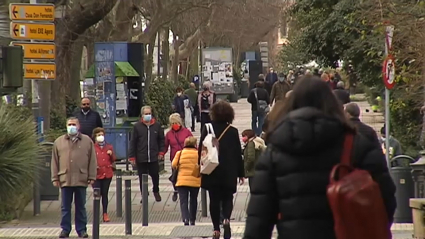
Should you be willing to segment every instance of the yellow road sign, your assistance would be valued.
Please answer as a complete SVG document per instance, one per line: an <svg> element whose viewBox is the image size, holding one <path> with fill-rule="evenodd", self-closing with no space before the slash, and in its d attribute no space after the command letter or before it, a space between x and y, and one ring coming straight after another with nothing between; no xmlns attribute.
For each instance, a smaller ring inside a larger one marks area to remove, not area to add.
<svg viewBox="0 0 425 239"><path fill-rule="evenodd" d="M9 16L11 20L17 20L38 21L54 21L55 17L55 9L53 4L21 4L11 3L13 4L9 4Z"/></svg>
<svg viewBox="0 0 425 239"><path fill-rule="evenodd" d="M44 80L48 80L48 79L52 80L56 78L56 65L53 63L24 63L24 78L27 79Z"/></svg>
<svg viewBox="0 0 425 239"><path fill-rule="evenodd" d="M39 43L19 42L12 42L10 43L14 46L22 46L23 48L24 54L24 58L27 59L39 59L54 60L55 58L55 44L51 43Z"/></svg>
<svg viewBox="0 0 425 239"><path fill-rule="evenodd" d="M12 22L10 25L10 35L12 39L29 40L35 40L54 41L55 37L55 25L51 23L39 24L41 23L30 23Z"/></svg>

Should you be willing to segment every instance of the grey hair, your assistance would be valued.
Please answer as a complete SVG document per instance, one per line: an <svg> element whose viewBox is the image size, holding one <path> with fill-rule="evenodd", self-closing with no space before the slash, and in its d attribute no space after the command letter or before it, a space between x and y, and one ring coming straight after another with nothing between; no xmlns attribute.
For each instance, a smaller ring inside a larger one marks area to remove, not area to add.
<svg viewBox="0 0 425 239"><path fill-rule="evenodd" d="M337 87L340 88L344 88L345 86L344 82L343 81L339 81L337 84Z"/></svg>
<svg viewBox="0 0 425 239"><path fill-rule="evenodd" d="M203 87L207 87L210 88L210 82L209 81L206 81L203 83Z"/></svg>
<svg viewBox="0 0 425 239"><path fill-rule="evenodd" d="M143 113L145 109L150 109L152 112L152 107L148 105L146 105L142 107L141 110L140 114L144 114Z"/></svg>
<svg viewBox="0 0 425 239"><path fill-rule="evenodd" d="M79 121L77 117L71 117L67 118L66 122L73 120L71 121L77 121L79 124Z"/></svg>

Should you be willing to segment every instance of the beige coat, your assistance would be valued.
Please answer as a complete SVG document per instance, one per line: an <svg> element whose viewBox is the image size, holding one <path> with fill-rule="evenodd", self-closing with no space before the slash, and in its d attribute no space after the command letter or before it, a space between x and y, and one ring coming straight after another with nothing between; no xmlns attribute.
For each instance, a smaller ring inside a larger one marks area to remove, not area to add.
<svg viewBox="0 0 425 239"><path fill-rule="evenodd" d="M52 182L56 181L60 181L60 187L88 187L88 180L96 180L97 166L96 154L93 142L87 135L79 134L75 142L67 135L61 136L55 140L52 152L51 166Z"/></svg>

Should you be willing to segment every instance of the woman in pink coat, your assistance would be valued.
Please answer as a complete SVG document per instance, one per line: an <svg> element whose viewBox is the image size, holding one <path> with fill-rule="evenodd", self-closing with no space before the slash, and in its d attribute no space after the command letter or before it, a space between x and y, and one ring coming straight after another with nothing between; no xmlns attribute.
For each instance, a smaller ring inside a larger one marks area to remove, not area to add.
<svg viewBox="0 0 425 239"><path fill-rule="evenodd" d="M191 136L193 136L191 132L186 128L183 125L182 119L178 113L172 113L169 118L169 122L171 129L166 133L165 138L165 143L164 152L161 152L160 155L165 155L167 152L170 147L170 161L172 161L176 153L177 152L183 149L185 139ZM175 202L178 198L178 194L174 184L173 186L174 188L174 194L173 192L172 200Z"/></svg>

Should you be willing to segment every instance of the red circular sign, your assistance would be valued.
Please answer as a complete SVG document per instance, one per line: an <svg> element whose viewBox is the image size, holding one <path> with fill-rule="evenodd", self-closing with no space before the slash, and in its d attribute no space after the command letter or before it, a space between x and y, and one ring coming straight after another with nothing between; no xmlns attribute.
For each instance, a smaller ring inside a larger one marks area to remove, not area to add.
<svg viewBox="0 0 425 239"><path fill-rule="evenodd" d="M388 55L386 59L384 61L382 69L383 83L384 81L385 86L388 90L392 89L395 85L395 60L393 56L389 55Z"/></svg>

